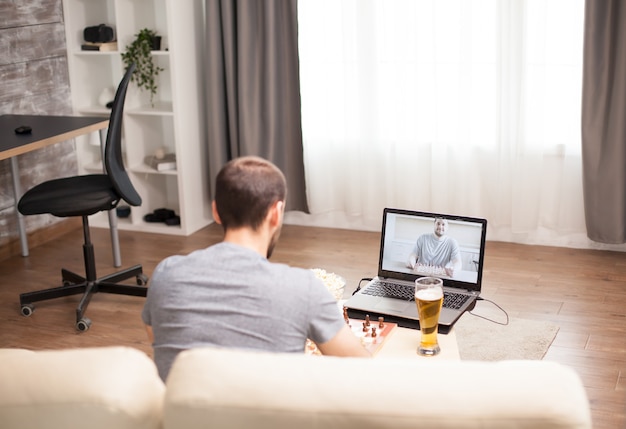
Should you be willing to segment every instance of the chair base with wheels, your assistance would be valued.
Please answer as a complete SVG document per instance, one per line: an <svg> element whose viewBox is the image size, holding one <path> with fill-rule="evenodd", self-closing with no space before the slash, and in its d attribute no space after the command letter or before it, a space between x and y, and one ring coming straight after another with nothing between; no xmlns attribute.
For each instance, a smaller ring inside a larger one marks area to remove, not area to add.
<svg viewBox="0 0 626 429"><path fill-rule="evenodd" d="M85 317L85 312L92 296L97 293L106 293L146 297L148 277L143 274L142 266L138 265L98 278L96 272L94 249L90 238L88 216L83 216L83 228L84 240L83 249L85 268L85 277L65 269L61 269L62 281L62 286L48 289L20 294L21 315L29 316L33 313L34 307L32 303L72 295L83 294L76 311L76 329L80 331L87 331L92 323L89 318ZM123 281L134 277L138 286L118 284Z"/></svg>

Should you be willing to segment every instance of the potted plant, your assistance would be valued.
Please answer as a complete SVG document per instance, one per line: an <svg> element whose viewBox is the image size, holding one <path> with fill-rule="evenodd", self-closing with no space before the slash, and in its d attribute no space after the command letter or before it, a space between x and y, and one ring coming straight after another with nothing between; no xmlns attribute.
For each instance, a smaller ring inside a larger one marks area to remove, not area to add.
<svg viewBox="0 0 626 429"><path fill-rule="evenodd" d="M156 76L164 69L155 64L151 51L154 49L158 50L160 47L160 41L161 37L157 35L155 31L145 28L136 33L134 40L130 44L126 46L126 51L121 54L124 63L128 68L132 63L136 63L136 68L130 80L135 82L139 88L150 92L150 103L154 106L153 98L157 91Z"/></svg>

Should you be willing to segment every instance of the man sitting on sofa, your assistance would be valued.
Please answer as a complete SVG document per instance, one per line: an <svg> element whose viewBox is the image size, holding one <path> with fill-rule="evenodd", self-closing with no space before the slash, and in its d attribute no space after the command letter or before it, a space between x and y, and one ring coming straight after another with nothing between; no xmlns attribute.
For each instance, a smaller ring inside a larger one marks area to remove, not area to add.
<svg viewBox="0 0 626 429"><path fill-rule="evenodd" d="M287 188L284 176L275 165L259 157L241 157L228 162L217 175L215 197L212 205L214 220L223 226L225 235L222 242L184 256L171 256L162 261L156 268L152 276L142 316L154 349L154 358L161 377L164 381L177 354L186 349L212 345L226 347L257 349L269 351L303 353L307 338L312 339L323 355L366 357L370 355L346 324L334 298L320 280L309 270L268 262L281 231Z"/></svg>

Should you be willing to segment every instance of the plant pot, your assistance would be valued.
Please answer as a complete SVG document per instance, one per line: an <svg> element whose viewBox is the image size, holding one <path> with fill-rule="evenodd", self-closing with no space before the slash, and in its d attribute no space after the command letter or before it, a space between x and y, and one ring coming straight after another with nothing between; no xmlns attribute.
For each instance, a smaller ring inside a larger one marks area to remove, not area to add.
<svg viewBox="0 0 626 429"><path fill-rule="evenodd" d="M157 51L161 49L161 43L162 37L160 36L156 36L151 39L151 49Z"/></svg>

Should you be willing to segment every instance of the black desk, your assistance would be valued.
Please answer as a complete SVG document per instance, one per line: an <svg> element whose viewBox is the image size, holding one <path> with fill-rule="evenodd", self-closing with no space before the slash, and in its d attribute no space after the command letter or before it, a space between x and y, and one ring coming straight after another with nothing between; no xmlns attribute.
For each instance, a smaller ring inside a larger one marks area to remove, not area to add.
<svg viewBox="0 0 626 429"><path fill-rule="evenodd" d="M54 144L69 140L75 137L97 131L108 127L109 118L99 117L57 116L25 115L0 115L0 160L9 158ZM32 129L31 134L15 134L14 129L21 125L29 125Z"/></svg>
<svg viewBox="0 0 626 429"><path fill-rule="evenodd" d="M72 139L79 136L99 131L101 145L103 149L106 136L104 130L108 127L109 117L62 116L33 115L0 115L0 160L10 159L14 196L15 207L22 194L20 180L19 168L16 156L48 146ZM116 267L121 266L121 261L117 231L117 220L113 209L109 214L114 263ZM29 252L26 233L23 218L16 208L15 210L17 217L23 256L28 256ZM29 125L32 129L31 134L15 134L14 129L22 125Z"/></svg>

